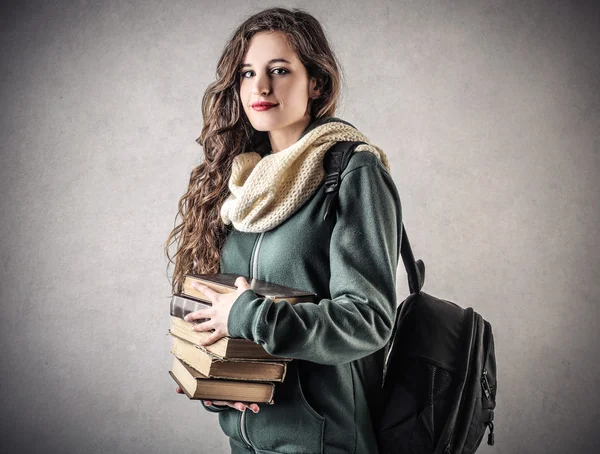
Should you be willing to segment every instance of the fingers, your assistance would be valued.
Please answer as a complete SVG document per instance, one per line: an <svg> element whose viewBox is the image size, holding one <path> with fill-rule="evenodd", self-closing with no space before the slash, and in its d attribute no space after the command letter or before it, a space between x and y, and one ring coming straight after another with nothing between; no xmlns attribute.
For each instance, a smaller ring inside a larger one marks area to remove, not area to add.
<svg viewBox="0 0 600 454"><path fill-rule="evenodd" d="M192 322L196 320L205 319L210 319L213 315L214 317L214 310L210 309L204 309L188 313L184 318L185 321Z"/></svg>
<svg viewBox="0 0 600 454"><path fill-rule="evenodd" d="M214 329L214 323L210 318L209 320L201 323L195 324L192 328L193 331L201 332L206 331L210 331Z"/></svg>
<svg viewBox="0 0 600 454"><path fill-rule="evenodd" d="M222 401L216 401L204 400L205 405L209 406L215 404L213 405L228 406L243 412L247 408L248 408L255 413L259 412L260 408L258 404L254 403L247 405L242 402ZM184 394L184 393L180 386L176 386L176 392L180 394Z"/></svg>
<svg viewBox="0 0 600 454"><path fill-rule="evenodd" d="M207 346L212 344L225 336L226 335L219 331L214 331L208 338L198 344L201 346ZM205 323L201 324L204 325L204 324Z"/></svg>
<svg viewBox="0 0 600 454"><path fill-rule="evenodd" d="M212 404L222 406L228 406L237 410L243 411L248 408L255 413L259 413L260 407L255 403L248 405L242 402L222 401L205 401L204 402L207 406Z"/></svg>
<svg viewBox="0 0 600 454"><path fill-rule="evenodd" d="M201 292L213 303L220 293L212 289L211 288L197 282L194 282L192 285L193 288Z"/></svg>

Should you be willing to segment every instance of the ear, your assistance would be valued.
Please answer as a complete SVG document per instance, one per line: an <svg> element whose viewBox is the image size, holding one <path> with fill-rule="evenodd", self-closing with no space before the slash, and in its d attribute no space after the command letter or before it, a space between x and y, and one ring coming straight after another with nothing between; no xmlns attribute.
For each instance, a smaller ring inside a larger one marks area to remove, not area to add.
<svg viewBox="0 0 600 454"><path fill-rule="evenodd" d="M310 78L309 92L309 96L311 99L318 98L322 93L321 94L322 88L322 81L319 80L315 78Z"/></svg>

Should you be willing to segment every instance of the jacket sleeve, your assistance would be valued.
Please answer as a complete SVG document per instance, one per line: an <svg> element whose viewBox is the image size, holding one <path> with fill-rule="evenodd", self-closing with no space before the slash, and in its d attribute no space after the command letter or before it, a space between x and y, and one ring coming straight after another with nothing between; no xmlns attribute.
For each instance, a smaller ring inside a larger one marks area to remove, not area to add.
<svg viewBox="0 0 600 454"><path fill-rule="evenodd" d="M398 263L402 221L400 200L393 179L374 155L366 164L347 170L340 183L336 212L337 219L333 228L330 247L330 299L322 299L317 303L299 303L292 305L285 300L274 303L271 299L258 297L253 290L247 290L234 301L228 320L229 336L240 337L262 344L268 353L278 356L305 360L322 364L342 364L368 355L382 348L390 339L396 306L396 271Z"/></svg>

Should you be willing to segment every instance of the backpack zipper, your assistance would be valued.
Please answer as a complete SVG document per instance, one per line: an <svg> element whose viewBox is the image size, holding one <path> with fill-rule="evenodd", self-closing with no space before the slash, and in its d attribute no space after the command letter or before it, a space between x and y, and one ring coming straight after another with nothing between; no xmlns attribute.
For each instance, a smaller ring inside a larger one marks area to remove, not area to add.
<svg viewBox="0 0 600 454"><path fill-rule="evenodd" d="M488 381L487 376L487 371L484 367L482 371L481 382L482 388L484 393L487 400L491 400L491 388ZM493 446L495 441L494 438L494 426L492 421L484 423L489 427L488 442L487 440L488 445ZM487 361L487 355L486 358Z"/></svg>
<svg viewBox="0 0 600 454"><path fill-rule="evenodd" d="M484 361L481 378L481 383L482 389L487 400L491 400L491 388L487 376L488 372L485 366L488 358L489 352L489 346L491 342L490 338L488 337L487 341L485 347L485 354ZM491 446L493 446L495 442L494 437L494 426L492 421L488 421L490 422L485 423L488 427L489 431L487 443ZM488 336L492 334L488 333ZM493 418L493 412L492 414L492 420Z"/></svg>
<svg viewBox="0 0 600 454"><path fill-rule="evenodd" d="M484 368L482 372L481 381L481 383L486 399L491 400L491 388L488 381L487 376L487 370Z"/></svg>
<svg viewBox="0 0 600 454"><path fill-rule="evenodd" d="M254 249L252 254L251 261L251 271L250 280L254 279L257 274L258 258L258 254L261 243L264 236L264 232L261 232L258 238ZM253 447L250 442L247 435L244 422L246 414L247 408L245 408L242 413L240 420L240 432L243 440L253 451Z"/></svg>

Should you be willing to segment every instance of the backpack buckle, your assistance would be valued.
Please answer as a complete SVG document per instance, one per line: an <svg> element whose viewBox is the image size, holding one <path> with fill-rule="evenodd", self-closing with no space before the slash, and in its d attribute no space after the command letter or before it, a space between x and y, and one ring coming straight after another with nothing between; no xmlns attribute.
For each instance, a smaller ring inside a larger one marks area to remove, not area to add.
<svg viewBox="0 0 600 454"><path fill-rule="evenodd" d="M339 175L341 174L337 171L326 176L325 182L326 188L325 192L327 193L335 191L337 189L339 182Z"/></svg>

